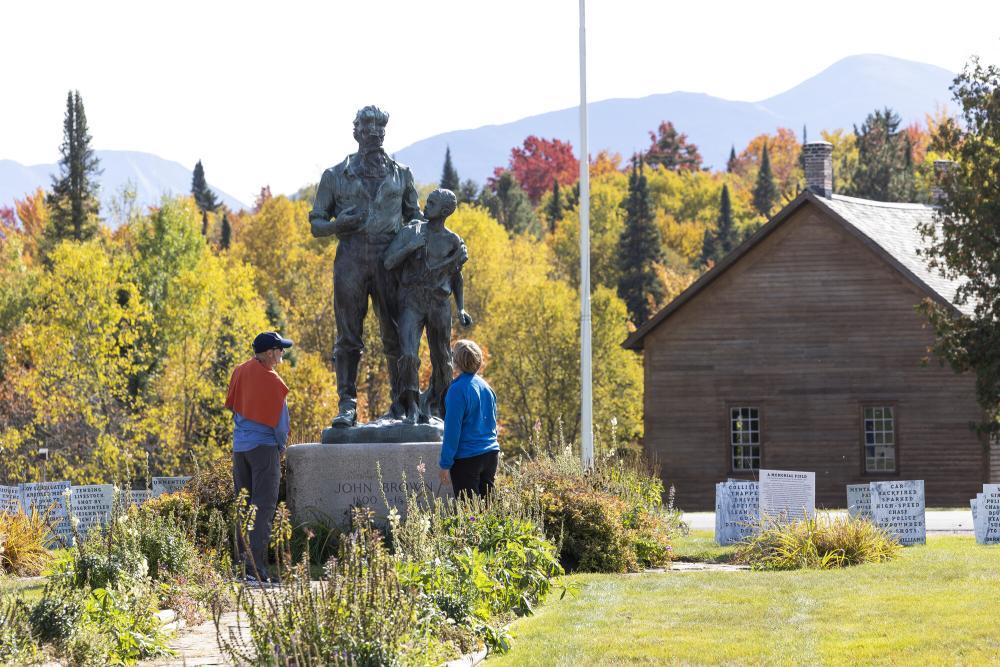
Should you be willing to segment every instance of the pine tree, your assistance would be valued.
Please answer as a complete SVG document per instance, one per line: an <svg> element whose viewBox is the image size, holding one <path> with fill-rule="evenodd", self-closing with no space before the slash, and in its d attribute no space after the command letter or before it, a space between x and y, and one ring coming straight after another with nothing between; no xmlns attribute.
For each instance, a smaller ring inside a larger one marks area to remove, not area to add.
<svg viewBox="0 0 1000 667"><path fill-rule="evenodd" d="M68 95L64 123L64 139L60 147L59 176L53 176L52 193L46 198L51 210L49 225L45 231L46 245L50 247L65 239L83 241L93 237L97 233L99 206L98 194L99 184L96 179L102 172L99 168L99 161L90 145L91 137L88 130L84 107L79 91L70 91Z"/></svg>
<svg viewBox="0 0 1000 667"><path fill-rule="evenodd" d="M207 237L208 229L208 224L209 224L207 211L202 211L202 222L201 233L203 237Z"/></svg>
<svg viewBox="0 0 1000 667"><path fill-rule="evenodd" d="M753 193L753 206L762 216L769 218L770 214L778 195L777 189L775 185L771 168L767 144L765 143L763 148L759 170Z"/></svg>
<svg viewBox="0 0 1000 667"><path fill-rule="evenodd" d="M735 147L733 144L727 163L727 172L732 173L734 172L738 164L737 156L735 152Z"/></svg>
<svg viewBox="0 0 1000 667"><path fill-rule="evenodd" d="M446 152L444 165L440 182L440 187L451 191L457 193L461 186L459 176L452 162L450 151L450 147L446 147Z"/></svg>
<svg viewBox="0 0 1000 667"><path fill-rule="evenodd" d="M633 159L633 166L629 179L628 194L622 206L625 210L625 226L619 241L619 264L621 272L618 287L618 294L626 303L632 321L637 327L647 320L656 304L663 299L665 292L664 287L656 271L656 265L662 263L663 257L660 232L654 220L647 182L640 163Z"/></svg>
<svg viewBox="0 0 1000 667"><path fill-rule="evenodd" d="M464 203L474 203L479 196L480 189L477 183L471 179L467 179L461 183L460 190L456 192L459 202Z"/></svg>
<svg viewBox="0 0 1000 667"><path fill-rule="evenodd" d="M232 230L228 218L228 214L224 213L221 223L220 242L220 248L223 250L228 250L230 246Z"/></svg>
<svg viewBox="0 0 1000 667"><path fill-rule="evenodd" d="M549 222L549 229L550 233L554 232L556 224L562 217L562 197L560 191L558 180L553 179L553 185L551 198L546 210L546 215Z"/></svg>
<svg viewBox="0 0 1000 667"><path fill-rule="evenodd" d="M856 126L854 130L858 152L858 158L851 185L845 193L853 196L886 202L911 201L915 197L914 179L914 167L912 161L912 146L907 133L899 131L900 116L888 108L870 113L860 129Z"/></svg>
<svg viewBox="0 0 1000 667"><path fill-rule="evenodd" d="M209 188L206 180L203 166L200 160L196 164L193 173L191 191L200 210L204 212L213 212L218 208L220 204L214 192Z"/></svg>
<svg viewBox="0 0 1000 667"><path fill-rule="evenodd" d="M702 252L698 263L703 266L707 265L709 261L716 263L732 251L739 241L739 236L733 222L731 200L727 184L724 183L720 200L720 211L715 230L707 228L704 235Z"/></svg>
<svg viewBox="0 0 1000 667"><path fill-rule="evenodd" d="M538 236L541 232L540 225L530 201L527 195L521 187L513 173L509 170L502 170L492 181L489 187L485 187L480 195L479 202L490 212L491 216L499 222L512 234L528 233Z"/></svg>

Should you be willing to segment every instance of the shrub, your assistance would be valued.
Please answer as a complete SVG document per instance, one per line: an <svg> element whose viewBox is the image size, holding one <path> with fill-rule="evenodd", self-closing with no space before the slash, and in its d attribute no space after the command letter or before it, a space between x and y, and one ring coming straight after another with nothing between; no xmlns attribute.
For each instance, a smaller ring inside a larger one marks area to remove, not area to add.
<svg viewBox="0 0 1000 667"><path fill-rule="evenodd" d="M559 559L568 571L622 572L663 565L670 561L672 553L670 542L674 533L684 528L671 502L663 503L664 486L658 475L636 453L610 453L596 459L592 468L586 471L566 447L560 454L542 454L507 467L501 483L518 488L525 499L537 495L544 511L546 535L560 545Z"/></svg>
<svg viewBox="0 0 1000 667"><path fill-rule="evenodd" d="M39 656L39 647L33 638L27 608L22 600L13 596L0 596L0 664L9 665L36 664Z"/></svg>
<svg viewBox="0 0 1000 667"><path fill-rule="evenodd" d="M416 649L410 644L416 624L413 600L399 584L393 561L385 549L381 535L373 528L369 515L355 517L354 531L341 542L337 557L328 562L322 579L316 584L310 581L308 565L305 561L286 569L283 590L241 591L238 601L240 620L249 630L249 639L219 634L220 648L233 663L275 665L298 664L350 665L365 667L401 665L403 656ZM292 535L285 506L280 505L274 533L280 564L288 565L288 542Z"/></svg>
<svg viewBox="0 0 1000 667"><path fill-rule="evenodd" d="M747 564L758 570L787 570L804 568L827 569L867 563L877 563L891 560L899 554L902 546L883 530L867 520L849 517L819 517L788 523L765 522L756 536L749 538L738 546L734 556L736 562Z"/></svg>
<svg viewBox="0 0 1000 667"><path fill-rule="evenodd" d="M33 634L41 642L47 643L64 644L69 640L81 615L82 597L63 580L56 579L46 585L41 599L37 601L31 609L29 618Z"/></svg>
<svg viewBox="0 0 1000 667"><path fill-rule="evenodd" d="M38 576L52 559L51 555L46 547L50 533L47 513L42 514L33 509L29 515L22 512L0 512L0 574L7 573L19 576Z"/></svg>

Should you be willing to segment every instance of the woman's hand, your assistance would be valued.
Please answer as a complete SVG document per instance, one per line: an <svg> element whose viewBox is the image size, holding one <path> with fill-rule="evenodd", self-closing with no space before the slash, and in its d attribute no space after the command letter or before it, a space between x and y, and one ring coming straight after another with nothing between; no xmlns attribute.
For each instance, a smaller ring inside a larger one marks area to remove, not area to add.
<svg viewBox="0 0 1000 667"><path fill-rule="evenodd" d="M439 474L439 478L440 484L445 485L450 485L451 483L449 471L444 469L440 469Z"/></svg>

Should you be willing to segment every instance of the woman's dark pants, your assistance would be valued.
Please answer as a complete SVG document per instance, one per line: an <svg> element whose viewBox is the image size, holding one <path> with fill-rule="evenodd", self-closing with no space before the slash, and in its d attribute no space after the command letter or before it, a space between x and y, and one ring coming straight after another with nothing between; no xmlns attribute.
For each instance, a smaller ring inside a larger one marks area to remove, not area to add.
<svg viewBox="0 0 1000 667"><path fill-rule="evenodd" d="M477 495L484 498L492 491L499 458L499 451L492 451L477 456L455 460L450 471L451 481L456 498L463 494L470 496Z"/></svg>

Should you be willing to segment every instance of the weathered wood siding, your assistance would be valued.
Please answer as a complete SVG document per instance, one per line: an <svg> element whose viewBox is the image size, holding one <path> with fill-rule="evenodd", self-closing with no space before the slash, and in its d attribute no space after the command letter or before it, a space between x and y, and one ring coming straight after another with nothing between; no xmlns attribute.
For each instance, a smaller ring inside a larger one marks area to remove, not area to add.
<svg viewBox="0 0 1000 667"><path fill-rule="evenodd" d="M665 480L676 487L678 505L687 509L712 509L715 483L730 477L746 477L730 470L728 409L736 405L760 408L762 468L815 471L819 506L845 507L845 485L880 479L924 479L928 506L966 506L990 475L986 449L969 426L980 418L972 377L960 376L934 360L922 364L934 336L914 307L925 296L860 240L813 205L806 205L644 338L645 384L645 442L648 453L660 462ZM890 475L864 474L861 407L865 405L892 405L896 411L897 473Z"/></svg>

